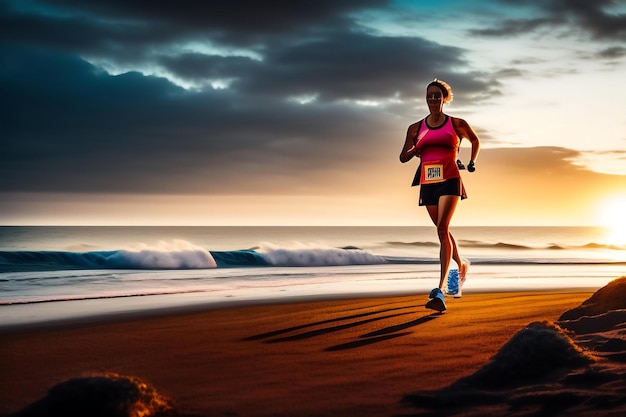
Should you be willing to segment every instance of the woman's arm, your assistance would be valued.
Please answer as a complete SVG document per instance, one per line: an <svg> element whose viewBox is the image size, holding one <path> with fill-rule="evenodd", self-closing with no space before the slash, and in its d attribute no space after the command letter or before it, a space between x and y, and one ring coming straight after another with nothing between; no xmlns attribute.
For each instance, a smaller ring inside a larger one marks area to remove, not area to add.
<svg viewBox="0 0 626 417"><path fill-rule="evenodd" d="M405 142L399 158L402 163L406 163L415 156L416 156L415 141L419 127L420 121L409 126L406 136Z"/></svg>
<svg viewBox="0 0 626 417"><path fill-rule="evenodd" d="M480 148L480 142L478 137L474 131L471 127L465 120L457 118L452 118L454 128L458 135L462 138L466 138L470 141L472 148L471 153L471 157L470 161L476 161Z"/></svg>

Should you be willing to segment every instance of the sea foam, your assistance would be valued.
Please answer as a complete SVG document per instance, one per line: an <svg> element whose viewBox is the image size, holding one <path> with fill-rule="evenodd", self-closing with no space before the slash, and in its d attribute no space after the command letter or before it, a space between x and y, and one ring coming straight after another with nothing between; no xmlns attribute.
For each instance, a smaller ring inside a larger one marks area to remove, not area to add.
<svg viewBox="0 0 626 417"><path fill-rule="evenodd" d="M332 266L355 265L365 265L386 263L384 258L359 249L348 249L336 248L318 244L306 244L295 242L289 247L284 247L265 242L260 245L257 251L260 254L273 266Z"/></svg>
<svg viewBox="0 0 626 417"><path fill-rule="evenodd" d="M160 241L155 245L138 244L131 248L117 251L107 259L107 265L121 268L156 269L195 269L216 268L217 265L211 253L205 249L183 240L174 240L172 241Z"/></svg>

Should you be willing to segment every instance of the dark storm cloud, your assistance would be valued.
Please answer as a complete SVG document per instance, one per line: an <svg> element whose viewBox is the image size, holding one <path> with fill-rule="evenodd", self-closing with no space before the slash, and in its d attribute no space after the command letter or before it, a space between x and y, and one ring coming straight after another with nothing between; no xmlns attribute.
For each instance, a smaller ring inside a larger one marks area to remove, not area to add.
<svg viewBox="0 0 626 417"><path fill-rule="evenodd" d="M621 41L626 40L626 14L613 12L612 7L625 4L623 0L599 0L595 1L583 0L548 0L531 4L523 0L499 0L499 2L508 6L530 6L536 8L535 12L538 16L531 16L523 18L509 19L504 19L498 24L490 28L475 29L470 32L475 35L495 37L504 36L514 36L535 31L539 29L544 29L566 28L569 35L578 36L581 29L593 38L599 39Z"/></svg>
<svg viewBox="0 0 626 417"><path fill-rule="evenodd" d="M608 47L610 48L605 48L601 50L597 53L597 56L603 59L617 59L621 58L626 57L626 48L624 47Z"/></svg>
<svg viewBox="0 0 626 417"><path fill-rule="evenodd" d="M536 29L544 27L548 25L562 24L566 22L559 18L529 18L527 19L506 19L500 22L497 26L470 30L471 34L479 36L494 37L511 36L515 36L535 31Z"/></svg>
<svg viewBox="0 0 626 417"><path fill-rule="evenodd" d="M263 61L238 57L208 57L198 54L164 58L161 62L178 76L196 79L216 77L235 78L230 87L241 93L290 96L307 94L318 95L318 100L363 99L377 99L400 95L413 97L418 93L414 81L417 74L437 74L440 70L466 65L462 57L463 51L459 48L444 46L418 38L388 37L375 37L362 33L339 33L311 41L287 42L275 46L264 55ZM429 59L416 59L422 55Z"/></svg>
<svg viewBox="0 0 626 417"><path fill-rule="evenodd" d="M31 189L38 191L53 189L72 191L188 191L203 183L203 190L220 186L212 177L219 174L223 181L240 176L243 188L250 190L262 174L288 175L294 171L323 169L335 163L332 155L345 153L351 141L329 144L340 132L348 138L364 138L371 127L365 115L342 105L309 106L293 105L283 100L261 101L250 96L245 100L230 90L210 90L202 92L189 92L161 78L147 77L134 73L111 76L72 56L63 57L47 52L4 51L2 55L25 65L15 69L21 76L18 84L3 71L1 84L6 104L0 118L7 140L3 145L0 183L5 190ZM338 127L334 122L338 112L345 123ZM51 83L45 74L58 74ZM253 168L243 170L239 166Z"/></svg>
<svg viewBox="0 0 626 417"><path fill-rule="evenodd" d="M175 75L189 81L196 83L202 83L208 80L233 78L237 79L252 75L263 68L266 64L252 58L240 56L230 56L208 55L197 53L182 53L174 55L164 55L157 58L156 62Z"/></svg>
<svg viewBox="0 0 626 417"><path fill-rule="evenodd" d="M178 2L141 0L129 2L122 0L95 0L87 2L68 0L40 0L38 8L19 7L19 1L5 1L2 34L61 47L66 46L82 53L124 52L142 46L163 45L191 40L210 41L219 45L262 49L271 47L272 43L294 35L298 37L315 36L326 31L352 27L353 23L348 17L349 13L384 6L388 0L275 0L264 3L253 0L227 1L186 0Z"/></svg>
<svg viewBox="0 0 626 417"><path fill-rule="evenodd" d="M389 4L389 0L274 0L267 2L260 2L256 0L185 0L176 2L176 8L169 0L138 0L130 2L123 0L96 0L85 2L78 0L42 0L42 3L65 10L74 11L100 19L109 19L121 21L149 22L163 28L170 28L170 33L202 33L224 42L247 47L251 44L262 43L281 37L304 31L351 26L348 14L372 8L383 7Z"/></svg>
<svg viewBox="0 0 626 417"><path fill-rule="evenodd" d="M618 5L624 5L624 0L596 0L592 1L582 0L553 0L542 3L546 7L548 11L556 16L563 15L570 17L583 28L587 30L593 37L603 39L626 40L626 14L614 13L610 11L610 7Z"/></svg>
<svg viewBox="0 0 626 417"><path fill-rule="evenodd" d="M461 102L495 87L484 75L468 71L463 50L414 37L380 37L360 31L349 14L385 4L379 1L332 1L272 2L272 8L259 10L257 1L222 1L172 2L60 1L22 3L15 1L0 1L0 58L0 111L0 191L158 192L275 192L312 186L324 172L356 172L366 169L390 143L399 149L406 126L397 126L397 118L390 118L391 109L355 106L353 100L421 97L424 82L437 75L455 86L455 96ZM205 86L186 90L168 79L131 71L112 76L97 64L121 65L143 71L151 66L187 83ZM216 48L237 47L252 52L251 56L192 51L180 47L188 42L207 43ZM287 99L299 95L316 95L316 101L303 105ZM227 78L230 88L216 90L203 83ZM398 111L411 111L406 104Z"/></svg>
<svg viewBox="0 0 626 417"><path fill-rule="evenodd" d="M357 159L367 159L368 150L378 138L371 132L387 130L383 115L359 111L356 107L330 103L304 106L268 97L243 96L232 90L187 91L162 78L148 77L135 73L112 76L74 56L21 48L1 51L9 65L0 70L0 86L3 92L0 120L3 132L0 172L0 187L4 190L29 190L163 192L225 191L231 182L237 182L239 192L251 192L257 188L263 176L273 177L314 174L337 164L337 159L356 154L351 148L358 145L364 152Z"/></svg>

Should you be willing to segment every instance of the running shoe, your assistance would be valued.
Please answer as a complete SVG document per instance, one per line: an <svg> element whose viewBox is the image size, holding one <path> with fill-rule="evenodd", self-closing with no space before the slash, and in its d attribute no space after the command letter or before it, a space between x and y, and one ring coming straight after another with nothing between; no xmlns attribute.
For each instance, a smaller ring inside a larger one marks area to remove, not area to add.
<svg viewBox="0 0 626 417"><path fill-rule="evenodd" d="M450 269L448 274L447 281L447 294L452 295L456 298L458 298L457 296L460 292L459 273L459 269Z"/></svg>
<svg viewBox="0 0 626 417"><path fill-rule="evenodd" d="M462 296L462 288L466 280L467 272L469 271L467 271L471 263L468 259L463 258L462 260L465 265L465 276L461 277L459 273L458 290L455 295L454 293L454 298L461 298Z"/></svg>
<svg viewBox="0 0 626 417"><path fill-rule="evenodd" d="M426 303L426 308L432 309L440 312L444 312L447 309L443 292L438 288L436 288L431 291L431 295L435 295Z"/></svg>
<svg viewBox="0 0 626 417"><path fill-rule="evenodd" d="M438 288L434 288L430 293L429 295L429 299L433 299L442 291Z"/></svg>

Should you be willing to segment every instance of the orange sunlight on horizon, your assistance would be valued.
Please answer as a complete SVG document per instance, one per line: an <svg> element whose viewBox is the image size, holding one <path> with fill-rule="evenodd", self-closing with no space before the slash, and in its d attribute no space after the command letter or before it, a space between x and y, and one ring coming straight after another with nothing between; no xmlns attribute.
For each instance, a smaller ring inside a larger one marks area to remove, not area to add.
<svg viewBox="0 0 626 417"><path fill-rule="evenodd" d="M626 194L624 195L614 195L609 197L603 201L599 211L599 221L607 230L607 243L617 245L626 245Z"/></svg>

